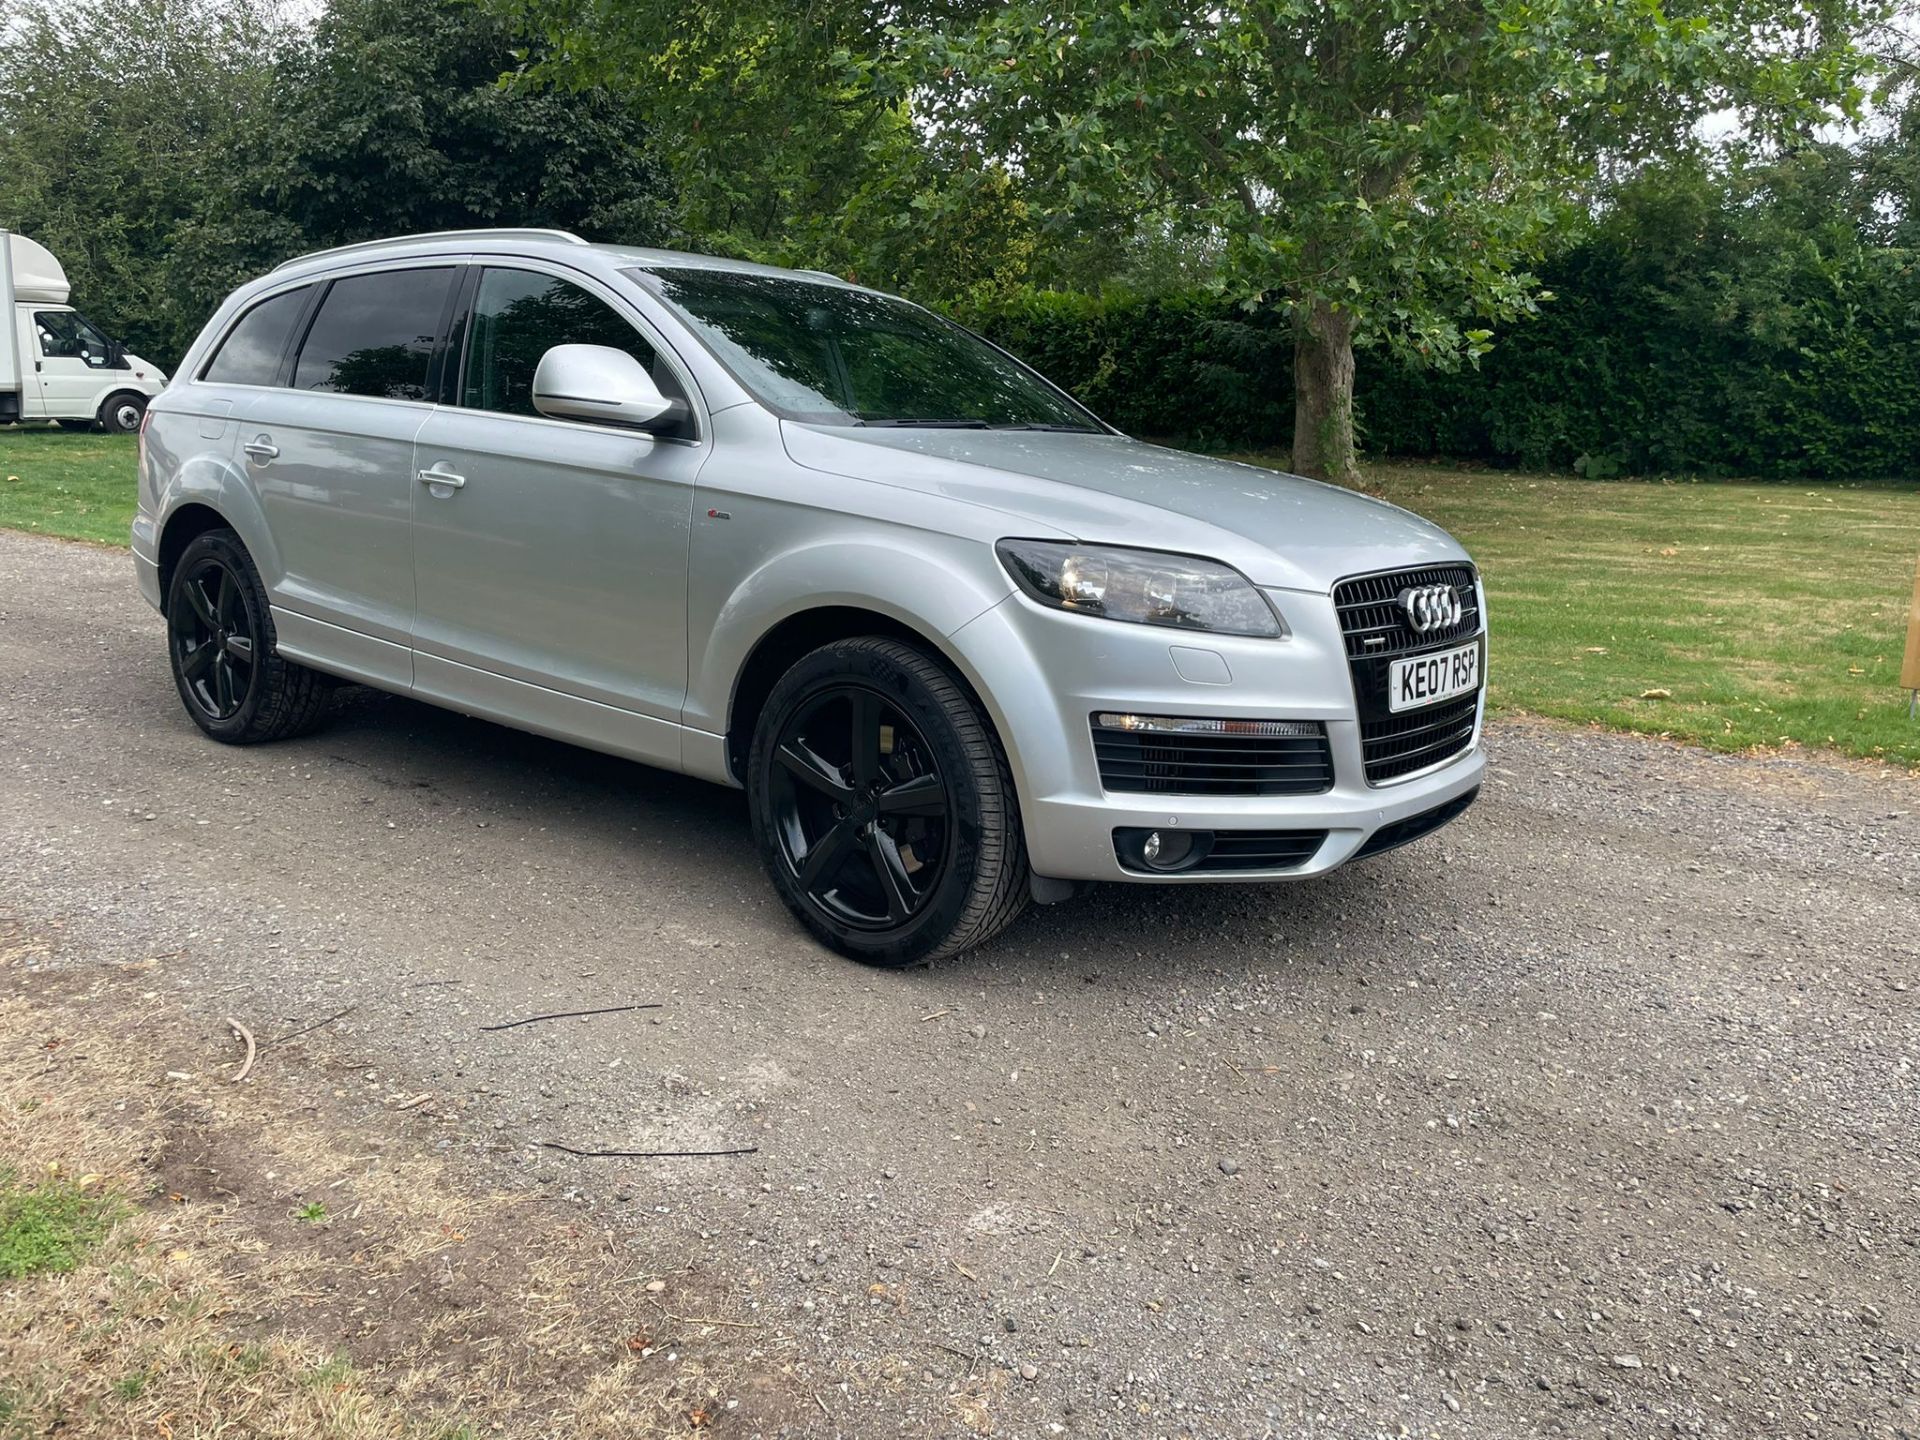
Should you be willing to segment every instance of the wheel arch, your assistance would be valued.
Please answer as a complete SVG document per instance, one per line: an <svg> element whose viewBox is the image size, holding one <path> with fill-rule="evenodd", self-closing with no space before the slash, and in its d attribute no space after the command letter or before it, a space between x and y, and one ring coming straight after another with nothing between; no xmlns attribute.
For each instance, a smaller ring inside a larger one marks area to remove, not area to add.
<svg viewBox="0 0 1920 1440"><path fill-rule="evenodd" d="M270 600L276 600L282 573L279 556L255 492L237 468L223 456L210 452L189 455L160 485L153 507L157 519L154 549L162 606L175 561L193 539L211 529L225 527L237 533L263 578Z"/></svg>
<svg viewBox="0 0 1920 1440"><path fill-rule="evenodd" d="M734 781L745 782L748 751L761 713L779 678L804 656L826 644L868 636L880 636L899 640L924 651L941 664L977 705L1003 751L1006 747L1006 736L994 708L981 694L968 667L938 633L886 611L855 603L831 603L799 610L774 623L751 647L734 680L727 713L726 760Z"/></svg>
<svg viewBox="0 0 1920 1440"><path fill-rule="evenodd" d="M160 531L156 558L163 606L174 571L180 557L193 540L212 530L233 528L225 516L210 505L195 500L178 506L168 517Z"/></svg>

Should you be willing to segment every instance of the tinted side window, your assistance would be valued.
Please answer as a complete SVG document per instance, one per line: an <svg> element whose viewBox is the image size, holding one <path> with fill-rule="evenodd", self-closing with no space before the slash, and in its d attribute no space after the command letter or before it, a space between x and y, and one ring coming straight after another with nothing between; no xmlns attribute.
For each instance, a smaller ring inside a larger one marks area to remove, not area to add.
<svg viewBox="0 0 1920 1440"><path fill-rule="evenodd" d="M529 416L537 414L530 395L534 372L546 350L561 344L595 344L621 349L647 365L656 382L668 397L686 399L677 377L631 323L586 290L553 276L515 269L491 268L484 271L477 291L468 336L461 404L466 407Z"/></svg>
<svg viewBox="0 0 1920 1440"><path fill-rule="evenodd" d="M435 267L349 276L332 283L303 342L294 375L294 388L409 400L426 399L427 372L454 273L450 267Z"/></svg>
<svg viewBox="0 0 1920 1440"><path fill-rule="evenodd" d="M264 300L247 311L226 337L200 377L209 382L270 386L279 383L279 363L293 326L297 323L310 295L310 285Z"/></svg>

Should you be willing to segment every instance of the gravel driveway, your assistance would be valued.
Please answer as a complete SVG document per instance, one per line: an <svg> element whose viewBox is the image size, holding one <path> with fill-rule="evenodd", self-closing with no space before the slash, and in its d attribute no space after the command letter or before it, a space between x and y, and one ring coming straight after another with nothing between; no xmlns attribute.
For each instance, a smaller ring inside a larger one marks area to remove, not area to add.
<svg viewBox="0 0 1920 1440"><path fill-rule="evenodd" d="M803 940L758 872L741 796L399 700L356 692L332 727L307 741L237 752L205 741L182 714L124 554L0 533L0 914L62 929L64 964L167 955L158 977L198 1016L246 1013L270 1028L352 1010L323 1033L377 1062L377 1082L459 1101L445 1144L500 1185L543 1188L631 1227L635 1244L684 1255L751 1312L782 1326L826 1411L804 1433L1161 1436L1537 1435L1904 1436L1920 1432L1920 1076L1920 790L1911 778L1805 759L1721 759L1640 740L1499 724L1483 802L1438 838L1301 887L1104 890L1030 915L989 950L927 971L870 973ZM534 1147L544 1139L592 1150L759 1148L738 1158L642 1162L576 1159ZM639 1002L662 1008L482 1032L507 1019Z"/></svg>

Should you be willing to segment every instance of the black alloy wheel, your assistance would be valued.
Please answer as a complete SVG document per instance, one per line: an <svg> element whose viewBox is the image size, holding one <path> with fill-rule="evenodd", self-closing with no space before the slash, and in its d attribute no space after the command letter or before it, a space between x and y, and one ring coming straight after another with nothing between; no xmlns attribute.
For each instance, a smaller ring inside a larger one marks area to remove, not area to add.
<svg viewBox="0 0 1920 1440"><path fill-rule="evenodd" d="M778 743L770 785L773 817L782 857L801 891L823 913L853 928L880 931L904 926L927 902L951 853L949 798L930 748L909 717L874 690L857 684L820 690L786 720Z"/></svg>
<svg viewBox="0 0 1920 1440"><path fill-rule="evenodd" d="M757 718L746 779L758 849L779 894L799 920L822 942L865 963L898 967L956 954L985 943L1015 918L1030 898L1030 880L1017 800L1004 751L976 700L936 657L899 639L869 636L830 643L803 657L777 682Z"/></svg>
<svg viewBox="0 0 1920 1440"><path fill-rule="evenodd" d="M180 698L193 721L212 738L230 744L251 744L304 734L325 720L336 683L328 677L280 656L268 593L250 554L235 532L216 528L193 538L186 546L166 578L165 607L170 666Z"/></svg>
<svg viewBox="0 0 1920 1440"><path fill-rule="evenodd" d="M228 562L214 555L204 555L176 581L169 625L174 664L188 701L212 721L230 721L244 706L256 681L260 626L243 584Z"/></svg>

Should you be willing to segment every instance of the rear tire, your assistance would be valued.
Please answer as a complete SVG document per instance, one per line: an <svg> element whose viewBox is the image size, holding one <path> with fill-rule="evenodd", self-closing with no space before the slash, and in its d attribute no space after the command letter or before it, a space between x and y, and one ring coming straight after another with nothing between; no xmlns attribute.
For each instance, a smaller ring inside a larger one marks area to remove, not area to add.
<svg viewBox="0 0 1920 1440"><path fill-rule="evenodd" d="M135 392L122 392L110 396L102 405L98 415L98 423L108 434L130 434L138 430L147 405L147 397Z"/></svg>
<svg viewBox="0 0 1920 1440"><path fill-rule="evenodd" d="M315 729L327 716L335 683L330 677L280 657L266 589L246 548L233 531L217 528L193 539L172 568L166 600L169 657L176 687L191 718L208 736L227 744L250 744L295 737Z"/></svg>
<svg viewBox="0 0 1920 1440"><path fill-rule="evenodd" d="M1003 751L977 704L944 668L924 652L894 639L865 637L826 645L801 659L776 684L759 716L749 758L748 791L756 842L776 889L801 923L830 948L871 965L901 967L960 953L984 944L1016 918L1030 898L1030 882L1016 793Z"/></svg>

